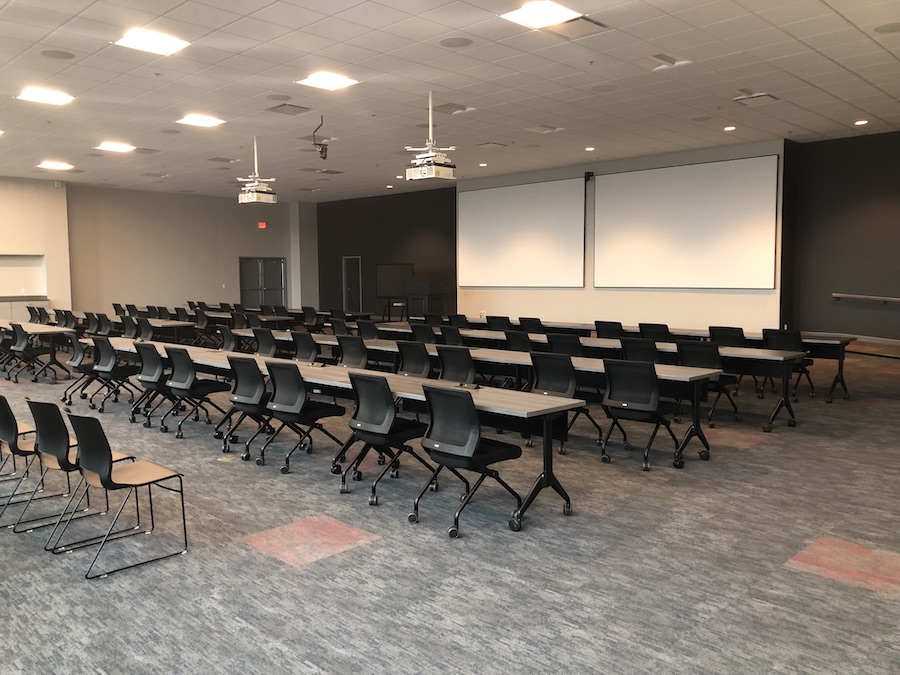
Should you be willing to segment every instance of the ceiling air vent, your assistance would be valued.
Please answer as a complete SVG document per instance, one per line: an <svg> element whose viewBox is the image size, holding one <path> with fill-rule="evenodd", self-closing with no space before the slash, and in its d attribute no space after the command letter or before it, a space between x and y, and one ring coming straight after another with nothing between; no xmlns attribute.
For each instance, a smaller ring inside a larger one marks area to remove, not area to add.
<svg viewBox="0 0 900 675"><path fill-rule="evenodd" d="M311 108L302 106L284 103L284 104L279 105L266 109L269 112L295 116L299 116L311 111Z"/></svg>
<svg viewBox="0 0 900 675"><path fill-rule="evenodd" d="M772 103L780 101L781 99L769 93L756 93L751 90L745 89L738 89L742 94L732 99L732 100L746 106L750 107Z"/></svg>

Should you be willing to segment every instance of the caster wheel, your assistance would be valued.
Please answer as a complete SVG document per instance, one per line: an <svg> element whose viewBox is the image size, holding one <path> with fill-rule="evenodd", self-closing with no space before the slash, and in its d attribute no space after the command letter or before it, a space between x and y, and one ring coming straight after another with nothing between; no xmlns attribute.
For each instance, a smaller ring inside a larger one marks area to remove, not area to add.
<svg viewBox="0 0 900 675"><path fill-rule="evenodd" d="M516 532L521 531L522 525L521 521L514 518L510 519L508 524L510 530Z"/></svg>
<svg viewBox="0 0 900 675"><path fill-rule="evenodd" d="M347 484L343 483L342 483L340 487L340 492L341 494L345 494L350 492L349 486Z"/></svg>
<svg viewBox="0 0 900 675"><path fill-rule="evenodd" d="M623 445L624 449L628 451L632 450L633 448L630 443L626 442Z"/></svg>
<svg viewBox="0 0 900 675"><path fill-rule="evenodd" d="M249 461L251 456L249 452L245 452L240 455L241 460L244 461Z"/></svg>
<svg viewBox="0 0 900 675"><path fill-rule="evenodd" d="M230 448L227 444L223 444L222 451L224 453L229 453L231 452Z"/></svg>
<svg viewBox="0 0 900 675"><path fill-rule="evenodd" d="M290 470L288 465L283 465L280 469L280 473L283 474L288 474Z"/></svg>
<svg viewBox="0 0 900 675"><path fill-rule="evenodd" d="M312 442L307 442L303 444L302 443L301 448L308 454L312 454L313 450L313 447Z"/></svg>
<svg viewBox="0 0 900 675"><path fill-rule="evenodd" d="M79 394L79 397L83 400L87 398L87 394L82 392L82 393Z"/></svg>
<svg viewBox="0 0 900 675"><path fill-rule="evenodd" d="M411 523L415 523L419 520L416 513L410 513L407 517L408 522Z"/></svg>
<svg viewBox="0 0 900 675"><path fill-rule="evenodd" d="M98 411L98 413L103 413L105 412L105 408L102 406L101 406L97 409Z"/></svg>
<svg viewBox="0 0 900 675"><path fill-rule="evenodd" d="M198 414L196 414L190 419L195 422L199 421L199 419L200 419Z"/></svg>
<svg viewBox="0 0 900 675"><path fill-rule="evenodd" d="M183 434L180 430L176 432L175 437L176 439L180 439L183 438Z"/></svg>
<svg viewBox="0 0 900 675"><path fill-rule="evenodd" d="M205 420L205 424L208 425L209 425L213 422L212 421L211 419L207 417Z"/></svg>
<svg viewBox="0 0 900 675"><path fill-rule="evenodd" d="M377 495L370 495L369 499L368 500L369 505L374 506L378 505L378 499Z"/></svg>
<svg viewBox="0 0 900 675"><path fill-rule="evenodd" d="M809 394L810 397L813 398L817 395L816 394L814 391L810 391Z"/></svg>
<svg viewBox="0 0 900 675"><path fill-rule="evenodd" d="M358 482L362 480L363 476L362 472L358 471L353 471L352 478L354 481Z"/></svg>
<svg viewBox="0 0 900 675"><path fill-rule="evenodd" d="M851 394L847 393L843 395L843 397L845 400L849 400L850 399L850 395ZM70 402L71 404L71 401Z"/></svg>
<svg viewBox="0 0 900 675"><path fill-rule="evenodd" d="M597 445L601 447L603 446L603 443L602 438L598 438L596 442Z"/></svg>
<svg viewBox="0 0 900 675"><path fill-rule="evenodd" d="M465 500L467 496L467 493L462 493L461 495L460 493L459 501L461 502Z"/></svg>
<svg viewBox="0 0 900 675"><path fill-rule="evenodd" d="M448 535L450 538L454 538L454 539L459 537L459 532L458 528L454 527L450 527L449 529L448 527Z"/></svg>
<svg viewBox="0 0 900 675"><path fill-rule="evenodd" d="M826 401L827 404L829 404L833 403L833 399L831 398L827 398Z"/></svg>
<svg viewBox="0 0 900 675"><path fill-rule="evenodd" d="M762 430L767 433L771 432L773 428L771 424L767 424L763 425Z"/></svg>
<svg viewBox="0 0 900 675"><path fill-rule="evenodd" d="M650 467L649 462L644 462L642 466L642 470L645 471L649 471L650 469Z"/></svg>
<svg viewBox="0 0 900 675"><path fill-rule="evenodd" d="M89 403L89 409L96 409L96 405L93 403Z"/></svg>
<svg viewBox="0 0 900 675"><path fill-rule="evenodd" d="M377 464L380 465L384 465L386 461L384 456L383 455L379 455L377 459Z"/></svg>
<svg viewBox="0 0 900 675"><path fill-rule="evenodd" d="M680 416L675 416L673 419L673 421L677 424L681 424L682 420Z"/></svg>
<svg viewBox="0 0 900 675"><path fill-rule="evenodd" d="M438 492L440 488L438 483L437 481L433 481L429 486L429 490L433 492Z"/></svg>
<svg viewBox="0 0 900 675"><path fill-rule="evenodd" d="M224 438L224 433L220 430L214 432L214 438L218 440L220 440Z"/></svg>
<svg viewBox="0 0 900 675"><path fill-rule="evenodd" d="M533 447L533 440L530 438L526 440L526 447Z"/></svg>
<svg viewBox="0 0 900 675"><path fill-rule="evenodd" d="M707 450L702 450L704 451L700 451L699 455L700 459L704 461L708 461L710 458L710 452Z"/></svg>
<svg viewBox="0 0 900 675"><path fill-rule="evenodd" d="M65 404L68 404L67 398L64 396L62 397L61 397L60 401Z"/></svg>
<svg viewBox="0 0 900 675"><path fill-rule="evenodd" d="M265 463L265 459L262 457L258 457L255 462L257 466L263 466Z"/></svg>
<svg viewBox="0 0 900 675"><path fill-rule="evenodd" d="M113 403L118 403L119 401L118 396L113 397Z"/></svg>
<svg viewBox="0 0 900 675"><path fill-rule="evenodd" d="M160 432L164 433L168 432L168 427L165 425L161 425L160 428Z"/></svg>
<svg viewBox="0 0 900 675"><path fill-rule="evenodd" d="M151 424L149 420L144 422L143 423L143 427L148 428L150 428Z"/></svg>
<svg viewBox="0 0 900 675"><path fill-rule="evenodd" d="M674 468L678 469L682 469L684 466L684 460L680 458L679 458L675 460L674 459L673 464Z"/></svg>
<svg viewBox="0 0 900 675"><path fill-rule="evenodd" d="M267 425L265 428L265 432L263 432L267 435L272 435L275 431L273 427Z"/></svg>
<svg viewBox="0 0 900 675"><path fill-rule="evenodd" d="M788 426L791 427L795 427L796 425L796 420L794 419L789 419L788 422Z"/></svg>
<svg viewBox="0 0 900 675"><path fill-rule="evenodd" d="M759 400L764 398L764 394L760 392L760 393L757 394Z"/></svg>
<svg viewBox="0 0 900 675"><path fill-rule="evenodd" d="M602 463L608 464L612 461L609 455L603 454L605 455L601 455L601 459Z"/></svg>
<svg viewBox="0 0 900 675"><path fill-rule="evenodd" d="M791 401L796 403L797 402L799 401L798 397L795 396L791 398Z"/></svg>
<svg viewBox="0 0 900 675"><path fill-rule="evenodd" d="M565 503L563 509L563 515L566 516L571 516L572 512L571 504L569 503Z"/></svg>
<svg viewBox="0 0 900 675"><path fill-rule="evenodd" d="M741 415L737 415L737 413L734 417L735 421L737 422L741 422L742 420L742 419Z"/></svg>
<svg viewBox="0 0 900 675"><path fill-rule="evenodd" d="M397 469L391 469L389 473L390 478L394 478L395 479L399 477L399 470Z"/></svg>
<svg viewBox="0 0 900 675"><path fill-rule="evenodd" d="M714 421L710 421L709 423L708 421L708 428L712 429L716 427L716 423Z"/></svg>
<svg viewBox="0 0 900 675"><path fill-rule="evenodd" d="M340 474L341 472L341 468L338 464L333 464L330 469L330 472L335 475Z"/></svg>
<svg viewBox="0 0 900 675"><path fill-rule="evenodd" d="M561 444L558 449L558 453L561 455L565 455L566 453L566 448Z"/></svg>
<svg viewBox="0 0 900 675"><path fill-rule="evenodd" d="M130 415L132 416L129 416L129 423L135 423L136 421L136 419L134 415Z"/></svg>

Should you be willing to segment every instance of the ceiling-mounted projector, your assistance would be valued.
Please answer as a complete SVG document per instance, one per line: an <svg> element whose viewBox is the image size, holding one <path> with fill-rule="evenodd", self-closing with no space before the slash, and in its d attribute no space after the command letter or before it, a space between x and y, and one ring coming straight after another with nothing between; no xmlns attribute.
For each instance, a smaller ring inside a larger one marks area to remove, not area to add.
<svg viewBox="0 0 900 675"><path fill-rule="evenodd" d="M257 143L257 139L255 136L253 140L254 164L254 171L247 177L240 177L236 179L244 183L238 196L238 204L258 203L275 204L277 200L276 194L268 183L276 181L275 178L263 179L259 177L258 164Z"/></svg>
<svg viewBox="0 0 900 675"><path fill-rule="evenodd" d="M456 167L444 153L448 151L456 150L455 145L444 148L436 147L433 136L432 92L429 92L428 115L428 136L424 147L418 148L406 146L406 151L418 153L411 162L412 166L408 167L405 174L406 180L416 180L436 178L452 180L456 178Z"/></svg>

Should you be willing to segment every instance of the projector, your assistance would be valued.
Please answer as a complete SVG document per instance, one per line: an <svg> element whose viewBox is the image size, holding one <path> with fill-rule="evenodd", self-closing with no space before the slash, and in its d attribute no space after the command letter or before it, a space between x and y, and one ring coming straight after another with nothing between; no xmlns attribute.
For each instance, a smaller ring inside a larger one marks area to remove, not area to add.
<svg viewBox="0 0 900 675"><path fill-rule="evenodd" d="M423 165L410 167L406 169L406 180L416 180L436 178L441 179L456 179L456 170L455 166L449 165L425 164Z"/></svg>
<svg viewBox="0 0 900 675"><path fill-rule="evenodd" d="M256 203L273 204L277 203L277 198L275 193L270 191L244 190L238 196L238 203L243 204Z"/></svg>

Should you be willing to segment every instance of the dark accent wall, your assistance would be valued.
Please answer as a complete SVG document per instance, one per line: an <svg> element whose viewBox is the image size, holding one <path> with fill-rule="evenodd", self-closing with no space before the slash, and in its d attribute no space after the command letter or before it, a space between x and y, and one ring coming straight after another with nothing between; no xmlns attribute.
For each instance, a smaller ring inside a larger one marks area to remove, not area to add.
<svg viewBox="0 0 900 675"><path fill-rule="evenodd" d="M848 300L832 300L832 292L900 297L900 160L900 132L803 144L798 146L796 180L795 324L802 330L823 330L900 339L900 306Z"/></svg>
<svg viewBox="0 0 900 675"><path fill-rule="evenodd" d="M342 256L360 256L362 269L363 309L380 315L381 307L375 296L376 264L414 263L415 280L424 280L443 287L443 313L456 313L456 191L454 187L418 192L319 204L317 213L319 258L320 309L340 308L342 304Z"/></svg>

